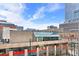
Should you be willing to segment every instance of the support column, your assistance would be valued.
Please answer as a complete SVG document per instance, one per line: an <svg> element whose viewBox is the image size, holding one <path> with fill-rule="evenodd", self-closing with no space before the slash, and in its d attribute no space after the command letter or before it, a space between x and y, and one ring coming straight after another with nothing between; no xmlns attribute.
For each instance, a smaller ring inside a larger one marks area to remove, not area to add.
<svg viewBox="0 0 79 59"><path fill-rule="evenodd" d="M37 56L39 56L39 47L37 47Z"/></svg>
<svg viewBox="0 0 79 59"><path fill-rule="evenodd" d="M9 51L8 47L6 50L6 53L10 52Z"/></svg>
<svg viewBox="0 0 79 59"><path fill-rule="evenodd" d="M68 44L66 44L66 57L68 54Z"/></svg>
<svg viewBox="0 0 79 59"><path fill-rule="evenodd" d="M78 44L78 57L79 55L79 42Z"/></svg>
<svg viewBox="0 0 79 59"><path fill-rule="evenodd" d="M9 51L9 56L13 56L13 51Z"/></svg>
<svg viewBox="0 0 79 59"><path fill-rule="evenodd" d="M61 43L60 45L60 57L62 53L61 54L62 48Z"/></svg>
<svg viewBox="0 0 79 59"><path fill-rule="evenodd" d="M49 56L49 47L47 45L46 50L46 56Z"/></svg>
<svg viewBox="0 0 79 59"><path fill-rule="evenodd" d="M25 49L24 51L24 55L27 56L28 56L28 49Z"/></svg>
<svg viewBox="0 0 79 59"><path fill-rule="evenodd" d="M74 57L75 55L75 51L76 53L75 48L75 42L74 45Z"/></svg>
<svg viewBox="0 0 79 59"><path fill-rule="evenodd" d="M54 54L56 57L56 44L54 47Z"/></svg>
<svg viewBox="0 0 79 59"><path fill-rule="evenodd" d="M37 36L37 43L39 41Z"/></svg>

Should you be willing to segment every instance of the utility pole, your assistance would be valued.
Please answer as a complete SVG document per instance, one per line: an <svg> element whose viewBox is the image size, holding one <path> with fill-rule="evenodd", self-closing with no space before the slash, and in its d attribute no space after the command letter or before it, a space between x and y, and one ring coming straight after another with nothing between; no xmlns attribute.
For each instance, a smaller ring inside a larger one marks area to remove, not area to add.
<svg viewBox="0 0 79 59"><path fill-rule="evenodd" d="M74 45L74 57L75 55L75 43L73 43Z"/></svg>
<svg viewBox="0 0 79 59"><path fill-rule="evenodd" d="M60 57L62 54L61 53L62 49L61 44L62 46L61 42L59 45L60 47Z"/></svg>
<svg viewBox="0 0 79 59"><path fill-rule="evenodd" d="M32 49L31 44L31 38L29 42L30 44L30 51ZM31 53L30 54L31 56Z"/></svg>

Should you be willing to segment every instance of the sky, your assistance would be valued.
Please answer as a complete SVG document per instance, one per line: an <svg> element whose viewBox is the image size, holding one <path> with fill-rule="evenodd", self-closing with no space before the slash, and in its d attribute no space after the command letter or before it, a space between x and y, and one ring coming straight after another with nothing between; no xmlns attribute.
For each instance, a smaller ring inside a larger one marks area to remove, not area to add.
<svg viewBox="0 0 79 59"><path fill-rule="evenodd" d="M64 9L64 3L0 3L0 20L7 20L7 21L17 25L19 26L23 26L25 28L23 29L29 28L42 29L46 29L47 27L48 26L53 25L59 27L59 23L60 24L64 22L64 11L65 7Z"/></svg>

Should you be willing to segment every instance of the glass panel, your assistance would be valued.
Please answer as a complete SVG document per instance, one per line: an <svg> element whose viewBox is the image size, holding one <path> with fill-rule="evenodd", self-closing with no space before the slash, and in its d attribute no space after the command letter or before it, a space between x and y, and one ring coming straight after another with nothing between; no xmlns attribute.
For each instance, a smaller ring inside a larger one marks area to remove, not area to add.
<svg viewBox="0 0 79 59"><path fill-rule="evenodd" d="M50 37L56 35L58 35L58 32L34 32L35 37Z"/></svg>

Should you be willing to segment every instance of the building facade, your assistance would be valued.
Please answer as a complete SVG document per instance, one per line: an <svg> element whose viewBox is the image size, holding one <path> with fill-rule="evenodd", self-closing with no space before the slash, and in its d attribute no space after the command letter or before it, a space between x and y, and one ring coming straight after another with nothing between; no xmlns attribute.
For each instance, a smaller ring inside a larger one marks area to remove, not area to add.
<svg viewBox="0 0 79 59"><path fill-rule="evenodd" d="M57 32L47 32L41 31L43 32L34 32L35 39L38 41L50 41L59 40L59 33Z"/></svg>
<svg viewBox="0 0 79 59"><path fill-rule="evenodd" d="M4 20L0 20L0 29L5 27L9 27L11 31L12 30L23 30L23 27L22 26L18 26L9 22L8 22Z"/></svg>
<svg viewBox="0 0 79 59"><path fill-rule="evenodd" d="M66 3L65 6L65 22L64 23L59 25L60 31L61 32L74 32L75 33L79 31L79 4L77 3Z"/></svg>
<svg viewBox="0 0 79 59"><path fill-rule="evenodd" d="M68 40L69 40L68 42L69 44L69 48L70 46L69 50L71 51L70 54L71 55L75 55L73 56L78 55L79 55L79 45L78 47L79 43L79 3L66 3L65 6L65 22L64 23L59 25L60 30L60 34L61 38ZM77 52L77 53L76 54L76 52Z"/></svg>
<svg viewBox="0 0 79 59"><path fill-rule="evenodd" d="M65 23L78 22L79 22L79 3L66 3L65 6Z"/></svg>
<svg viewBox="0 0 79 59"><path fill-rule="evenodd" d="M22 26L18 26L14 24L8 22L4 20L0 20L0 43L4 43L4 41L7 42L9 42L10 36L10 30L17 31L22 31L23 29L23 27Z"/></svg>

